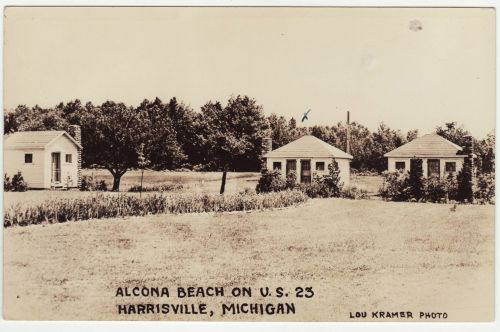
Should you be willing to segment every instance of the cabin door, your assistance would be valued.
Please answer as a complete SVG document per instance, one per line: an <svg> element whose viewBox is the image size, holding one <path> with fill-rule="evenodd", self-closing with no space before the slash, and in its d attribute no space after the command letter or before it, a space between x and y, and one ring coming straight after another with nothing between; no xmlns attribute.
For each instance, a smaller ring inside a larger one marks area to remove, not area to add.
<svg viewBox="0 0 500 332"><path fill-rule="evenodd" d="M61 154L59 153L52 153L52 160L51 167L52 173L51 171L52 177L51 183L56 183L61 182L61 159L60 161Z"/></svg>
<svg viewBox="0 0 500 332"><path fill-rule="evenodd" d="M300 161L301 165L301 175L300 180L301 178L301 183L311 183L311 161L309 160L302 160Z"/></svg>
<svg viewBox="0 0 500 332"><path fill-rule="evenodd" d="M439 177L440 175L440 160L438 159L428 159L427 163L428 167L428 177Z"/></svg>

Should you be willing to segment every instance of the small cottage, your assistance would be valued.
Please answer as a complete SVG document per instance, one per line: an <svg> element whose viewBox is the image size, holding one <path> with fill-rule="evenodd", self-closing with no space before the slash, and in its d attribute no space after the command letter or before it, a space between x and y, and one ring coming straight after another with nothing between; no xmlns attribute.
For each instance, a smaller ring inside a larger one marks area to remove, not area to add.
<svg viewBox="0 0 500 332"><path fill-rule="evenodd" d="M455 174L461 170L469 152L461 147L451 142L437 134L428 134L415 139L385 154L384 157L388 157L388 171L403 170L409 170L410 166L410 160L413 158L422 159L423 175L426 177L434 176L439 177L444 177L451 173ZM468 149L472 155L472 144ZM469 140L471 145L473 140Z"/></svg>
<svg viewBox="0 0 500 332"><path fill-rule="evenodd" d="M31 131L17 132L4 137L4 172L10 177L21 171L23 177L29 188L47 189L79 187L80 183L81 159L81 135L79 126L72 126L71 129L73 136L64 131Z"/></svg>
<svg viewBox="0 0 500 332"><path fill-rule="evenodd" d="M264 144L266 150L263 156L265 159L265 165L268 170L280 170L284 178L292 170L296 172L297 176L297 183L310 183L315 175L323 175L328 174L328 167L334 157L337 162L340 170L340 176L344 185L348 185L350 181L350 163L353 157L349 154L311 135L306 135L275 150L272 150L272 144L271 139L267 138Z"/></svg>

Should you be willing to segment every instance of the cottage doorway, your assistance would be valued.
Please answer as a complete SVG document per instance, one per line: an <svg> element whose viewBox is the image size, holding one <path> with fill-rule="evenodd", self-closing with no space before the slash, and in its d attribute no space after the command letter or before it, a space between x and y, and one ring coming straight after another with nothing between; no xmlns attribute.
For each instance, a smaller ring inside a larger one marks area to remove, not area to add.
<svg viewBox="0 0 500 332"><path fill-rule="evenodd" d="M301 183L311 183L311 161L309 160L302 160L300 161L301 165Z"/></svg>
<svg viewBox="0 0 500 332"><path fill-rule="evenodd" d="M428 169L428 177L439 177L440 175L440 160L438 159L430 159L427 161Z"/></svg>
<svg viewBox="0 0 500 332"><path fill-rule="evenodd" d="M61 159L61 154L58 152L54 153L52 153L52 161L51 165L52 173L51 171L52 177L51 181L54 185L54 183L60 183L61 181L61 162L60 157Z"/></svg>

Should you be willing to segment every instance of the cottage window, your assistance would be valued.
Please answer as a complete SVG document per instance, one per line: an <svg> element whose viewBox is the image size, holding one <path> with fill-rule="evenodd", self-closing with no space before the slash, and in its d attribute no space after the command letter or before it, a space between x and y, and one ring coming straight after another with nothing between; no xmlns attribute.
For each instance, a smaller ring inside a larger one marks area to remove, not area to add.
<svg viewBox="0 0 500 332"><path fill-rule="evenodd" d="M281 162L273 162L273 170L280 170L281 172Z"/></svg>
<svg viewBox="0 0 500 332"><path fill-rule="evenodd" d="M296 160L294 159L288 159L290 160L286 160L286 172L287 176L291 171L296 171Z"/></svg>
<svg viewBox="0 0 500 332"><path fill-rule="evenodd" d="M26 154L24 155L24 159L25 163L29 164L33 163L33 154L29 153L31 154Z"/></svg>
<svg viewBox="0 0 500 332"><path fill-rule="evenodd" d="M446 162L445 165L445 171L448 172L456 172L456 162Z"/></svg>
<svg viewBox="0 0 500 332"><path fill-rule="evenodd" d="M324 171L325 169L325 163L323 162L316 162L316 171Z"/></svg>
<svg viewBox="0 0 500 332"><path fill-rule="evenodd" d="M405 162L403 161L398 161L400 162L395 162L395 166L396 170L405 170Z"/></svg>
<svg viewBox="0 0 500 332"><path fill-rule="evenodd" d="M66 153L65 158L66 163L72 163L72 154L67 154Z"/></svg>

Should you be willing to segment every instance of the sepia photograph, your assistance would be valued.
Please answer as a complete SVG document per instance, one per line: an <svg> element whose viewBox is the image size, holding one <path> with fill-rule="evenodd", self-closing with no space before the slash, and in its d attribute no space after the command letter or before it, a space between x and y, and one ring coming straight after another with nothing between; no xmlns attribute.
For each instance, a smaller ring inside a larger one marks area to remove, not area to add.
<svg viewBox="0 0 500 332"><path fill-rule="evenodd" d="M304 7L8 7L4 8L3 163L3 319L19 321L143 321L322 322L404 322L408 323L489 322L495 321L495 234L496 8Z"/></svg>

